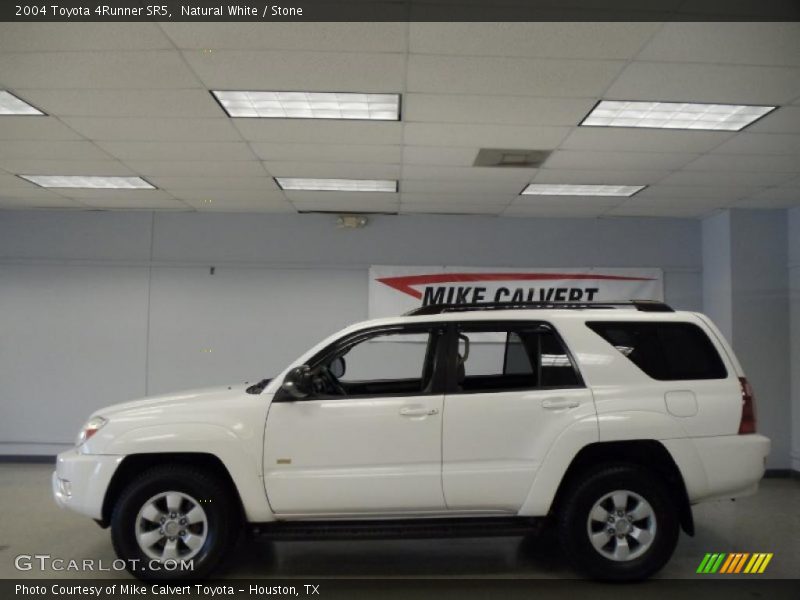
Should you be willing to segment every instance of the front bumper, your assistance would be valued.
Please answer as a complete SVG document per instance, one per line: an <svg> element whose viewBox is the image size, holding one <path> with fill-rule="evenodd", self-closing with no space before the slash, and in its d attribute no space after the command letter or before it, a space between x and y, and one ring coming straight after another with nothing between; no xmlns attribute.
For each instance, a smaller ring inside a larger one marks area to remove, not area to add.
<svg viewBox="0 0 800 600"><path fill-rule="evenodd" d="M52 487L55 500L60 507L67 508L97 520L102 520L102 508L107 488L116 470L124 457L113 455L98 455L82 454L76 449L71 449L58 455L55 471L52 476Z"/></svg>

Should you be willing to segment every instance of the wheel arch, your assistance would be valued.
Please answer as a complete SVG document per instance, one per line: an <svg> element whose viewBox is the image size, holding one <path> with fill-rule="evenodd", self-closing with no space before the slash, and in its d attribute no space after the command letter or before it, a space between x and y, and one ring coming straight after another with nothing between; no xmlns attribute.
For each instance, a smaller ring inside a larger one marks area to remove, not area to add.
<svg viewBox="0 0 800 600"><path fill-rule="evenodd" d="M550 514L555 513L564 502L566 494L574 482L589 470L594 470L602 465L617 464L631 464L651 471L655 470L668 484L669 489L677 506L681 527L686 534L693 536L695 529L689 498L683 476L678 466L670 453L662 443L656 440L640 439L642 440L632 440L592 443L585 446L574 456L557 489L551 505Z"/></svg>
<svg viewBox="0 0 800 600"><path fill-rule="evenodd" d="M245 509L238 489L229 471L220 458L211 453L189 452L166 452L162 453L145 453L126 455L117 468L107 488L102 505L102 518L97 522L103 529L109 526L113 509L119 496L131 480L137 475L148 469L166 464L177 464L201 468L215 474L224 482L230 493L243 519L245 515Z"/></svg>

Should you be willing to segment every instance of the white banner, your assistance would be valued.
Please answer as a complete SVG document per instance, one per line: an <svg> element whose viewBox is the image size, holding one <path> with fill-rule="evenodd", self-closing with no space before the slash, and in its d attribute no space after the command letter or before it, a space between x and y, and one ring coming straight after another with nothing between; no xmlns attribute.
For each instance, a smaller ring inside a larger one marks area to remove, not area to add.
<svg viewBox="0 0 800 600"><path fill-rule="evenodd" d="M497 268L379 266L369 267L369 318L396 316L423 305L443 303L456 304L483 302L581 302L624 301L634 299L663 301L663 273L659 268Z"/></svg>

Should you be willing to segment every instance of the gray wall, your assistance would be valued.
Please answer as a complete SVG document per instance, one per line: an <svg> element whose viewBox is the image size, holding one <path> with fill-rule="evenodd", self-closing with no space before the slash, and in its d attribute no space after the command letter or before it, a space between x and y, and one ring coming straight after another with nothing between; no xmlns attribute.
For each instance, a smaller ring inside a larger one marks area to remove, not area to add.
<svg viewBox="0 0 800 600"><path fill-rule="evenodd" d="M701 309L700 222L668 219L547 220L470 217L375 217L364 230L338 230L329 216L80 212L1 212L0 225L0 454L51 453L68 445L87 415L97 407L149 394L226 382L250 380L274 373L323 336L367 315L367 267L371 264L546 267L603 266L663 267L667 300L680 308Z"/></svg>
<svg viewBox="0 0 800 600"><path fill-rule="evenodd" d="M800 472L800 207L788 211L788 270L790 293L790 311L791 357L790 368L791 378L791 423L792 433L791 466L793 470Z"/></svg>

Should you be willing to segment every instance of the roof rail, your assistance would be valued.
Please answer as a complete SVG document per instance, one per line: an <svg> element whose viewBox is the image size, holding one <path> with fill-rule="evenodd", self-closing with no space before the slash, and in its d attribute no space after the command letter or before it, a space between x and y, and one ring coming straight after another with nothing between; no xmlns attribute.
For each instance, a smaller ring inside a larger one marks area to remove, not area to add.
<svg viewBox="0 0 800 600"><path fill-rule="evenodd" d="M632 307L639 311L646 312L675 312L670 306L664 302L651 300L630 300L628 301L593 302L495 302L446 304L429 304L406 312L403 316L419 316L439 314L450 312L460 312L484 310L520 310L543 309L612 309L620 307Z"/></svg>

